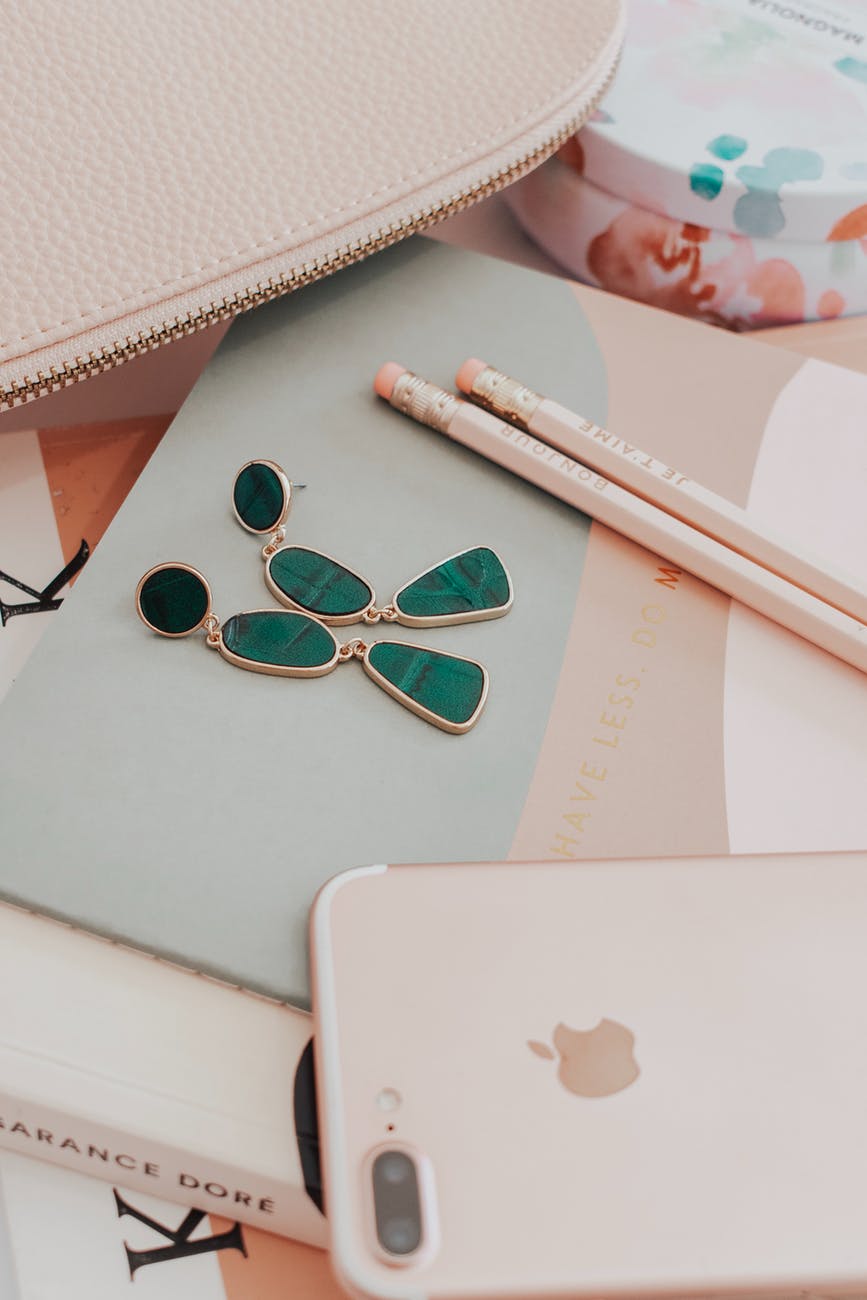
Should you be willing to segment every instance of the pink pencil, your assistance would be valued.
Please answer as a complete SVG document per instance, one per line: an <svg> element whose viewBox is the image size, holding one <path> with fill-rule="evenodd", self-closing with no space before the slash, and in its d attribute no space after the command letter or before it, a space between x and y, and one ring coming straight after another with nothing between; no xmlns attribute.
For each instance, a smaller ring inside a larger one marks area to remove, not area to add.
<svg viewBox="0 0 867 1300"><path fill-rule="evenodd" d="M731 501L690 480L637 447L475 358L465 361L458 372L456 385L474 401L501 418L533 434L567 455L573 457L689 525L860 622L867 623L867 591L848 575L835 570L788 539L775 534Z"/></svg>
<svg viewBox="0 0 867 1300"><path fill-rule="evenodd" d="M452 438L736 599L863 672L867 672L867 626L737 552L561 452L544 441L509 424L408 371L396 363L386 363L375 376L375 391L397 410Z"/></svg>

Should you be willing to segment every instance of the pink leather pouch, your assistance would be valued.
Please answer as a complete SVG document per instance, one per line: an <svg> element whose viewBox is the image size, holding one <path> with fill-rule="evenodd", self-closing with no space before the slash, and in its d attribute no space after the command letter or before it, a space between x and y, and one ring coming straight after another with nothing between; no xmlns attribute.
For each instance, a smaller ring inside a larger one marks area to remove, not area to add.
<svg viewBox="0 0 867 1300"><path fill-rule="evenodd" d="M36 7L5 0L2 52L4 180L0 192L0 404L10 406L80 379L323 276L434 222L515 180L553 151L587 117L613 75L622 35L622 0L548 0L540 6L512 0L321 0L182 0L44 0Z"/></svg>

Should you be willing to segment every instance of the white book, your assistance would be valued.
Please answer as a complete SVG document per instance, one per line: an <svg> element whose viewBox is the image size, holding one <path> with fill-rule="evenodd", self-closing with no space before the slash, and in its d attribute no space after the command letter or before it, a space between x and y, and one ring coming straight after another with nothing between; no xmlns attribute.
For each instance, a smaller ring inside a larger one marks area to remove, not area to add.
<svg viewBox="0 0 867 1300"><path fill-rule="evenodd" d="M310 1015L9 905L0 905L0 985L5 991L0 1050L0 1143L10 1151L41 1159L168 1201L189 1205L320 1246L325 1245L326 1223L320 1208L310 1121L303 1123L300 1149L292 1100L297 1086L302 1103L310 1096Z"/></svg>

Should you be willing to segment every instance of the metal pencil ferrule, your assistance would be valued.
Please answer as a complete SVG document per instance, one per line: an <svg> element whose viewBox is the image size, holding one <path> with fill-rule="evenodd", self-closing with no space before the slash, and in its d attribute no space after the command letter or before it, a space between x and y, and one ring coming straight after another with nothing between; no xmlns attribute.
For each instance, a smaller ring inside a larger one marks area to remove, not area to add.
<svg viewBox="0 0 867 1300"><path fill-rule="evenodd" d="M491 367L485 367L473 381L471 397L475 402L497 416L525 430L529 429L529 422L543 399L540 395L507 375Z"/></svg>
<svg viewBox="0 0 867 1300"><path fill-rule="evenodd" d="M452 420L460 409L460 399L443 389L407 371L396 380L390 399L390 404L399 411L417 421L447 435Z"/></svg>

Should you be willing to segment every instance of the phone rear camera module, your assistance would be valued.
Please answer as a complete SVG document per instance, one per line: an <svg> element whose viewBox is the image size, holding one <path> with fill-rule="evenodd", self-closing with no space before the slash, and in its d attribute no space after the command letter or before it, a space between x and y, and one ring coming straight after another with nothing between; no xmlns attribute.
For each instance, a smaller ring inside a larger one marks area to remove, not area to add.
<svg viewBox="0 0 867 1300"><path fill-rule="evenodd" d="M392 1256L403 1257L415 1254L422 1242L422 1218L418 1174L415 1163L405 1151L394 1149L384 1151L374 1159L372 1167L372 1184L377 1238L382 1249Z"/></svg>

